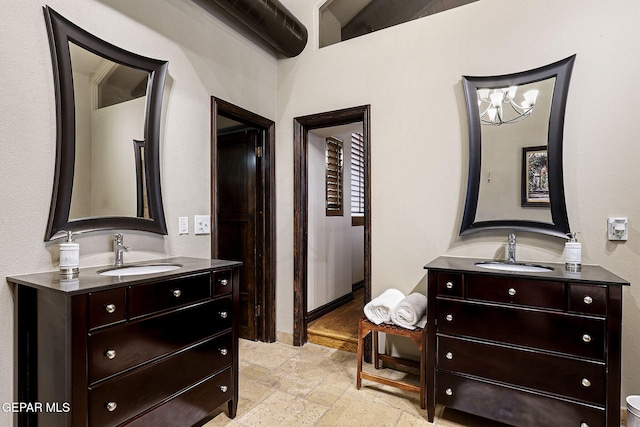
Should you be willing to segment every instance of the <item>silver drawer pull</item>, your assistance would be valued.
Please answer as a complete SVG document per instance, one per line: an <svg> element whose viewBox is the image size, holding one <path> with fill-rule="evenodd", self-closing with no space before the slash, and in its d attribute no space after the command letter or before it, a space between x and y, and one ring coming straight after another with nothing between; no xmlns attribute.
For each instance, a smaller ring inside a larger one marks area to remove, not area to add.
<svg viewBox="0 0 640 427"><path fill-rule="evenodd" d="M445 391L445 394L448 396L452 396L453 394L453 390L451 388L447 388Z"/></svg>
<svg viewBox="0 0 640 427"><path fill-rule="evenodd" d="M221 311L223 312L219 312L219 316L223 319L226 319L228 317L228 313L225 311Z"/></svg>
<svg viewBox="0 0 640 427"><path fill-rule="evenodd" d="M582 386L585 386L583 387L587 388L591 386L591 382L587 378L583 378L581 382Z"/></svg>
<svg viewBox="0 0 640 427"><path fill-rule="evenodd" d="M587 423L583 422L580 424L580 427L589 427L589 425Z"/></svg>
<svg viewBox="0 0 640 427"><path fill-rule="evenodd" d="M226 393L228 389L229 388L225 385L220 385L219 388L223 393Z"/></svg>
<svg viewBox="0 0 640 427"><path fill-rule="evenodd" d="M447 352L445 355L446 359L451 360L453 359L453 353L451 352Z"/></svg>
<svg viewBox="0 0 640 427"><path fill-rule="evenodd" d="M106 351L104 353L107 358L111 360L115 358L116 356L116 352L114 349L110 349Z"/></svg>
<svg viewBox="0 0 640 427"><path fill-rule="evenodd" d="M176 289L172 291L172 295L176 298L179 298L180 297L182 293L180 289Z"/></svg>
<svg viewBox="0 0 640 427"><path fill-rule="evenodd" d="M219 351L221 355L226 356L228 354L228 350L225 348L220 348Z"/></svg>
<svg viewBox="0 0 640 427"><path fill-rule="evenodd" d="M116 311L116 307L115 304L107 304L105 307L105 311L110 314L114 313Z"/></svg>
<svg viewBox="0 0 640 427"><path fill-rule="evenodd" d="M227 286L229 282L228 279L222 279L219 281L220 285L225 286Z"/></svg>
<svg viewBox="0 0 640 427"><path fill-rule="evenodd" d="M106 406L106 409L110 412L114 412L117 407L117 403L113 401L109 401L111 402L107 402L105 406Z"/></svg>
<svg viewBox="0 0 640 427"><path fill-rule="evenodd" d="M588 334L584 334L582 337L583 342L588 343L590 343L592 340L591 336Z"/></svg>
<svg viewBox="0 0 640 427"><path fill-rule="evenodd" d="M514 288L509 288L508 291L508 295L511 296L515 296L516 294L516 289Z"/></svg>
<svg viewBox="0 0 640 427"><path fill-rule="evenodd" d="M587 295L583 298L583 302L587 305L589 305L593 303L593 299L592 297Z"/></svg>
<svg viewBox="0 0 640 427"><path fill-rule="evenodd" d="M453 321L453 315L451 314L447 314L445 317L446 321L450 322Z"/></svg>
<svg viewBox="0 0 640 427"><path fill-rule="evenodd" d="M454 285L454 283L450 281L448 281L445 286L448 289L453 289Z"/></svg>

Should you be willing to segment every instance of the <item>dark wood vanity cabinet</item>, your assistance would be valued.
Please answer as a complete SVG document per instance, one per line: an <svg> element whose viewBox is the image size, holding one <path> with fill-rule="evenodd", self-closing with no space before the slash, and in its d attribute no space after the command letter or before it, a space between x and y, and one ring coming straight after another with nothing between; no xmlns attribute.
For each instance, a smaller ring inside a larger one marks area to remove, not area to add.
<svg viewBox="0 0 640 427"><path fill-rule="evenodd" d="M620 381L622 286L630 284L600 267L584 265L580 273L566 272L562 264L553 264L554 270L542 273L514 273L489 271L474 265L480 260L446 257L440 257L424 267L428 270L427 412L429 421L433 420L436 403L519 427L547 427L552 425L567 427L618 427L620 423Z"/></svg>
<svg viewBox="0 0 640 427"><path fill-rule="evenodd" d="M17 425L22 426L189 426L201 420L222 404L227 403L229 417L235 417L238 400L238 338L235 317L238 301L238 262L177 258L167 261L183 265L180 269L167 273L140 276L112 277L98 276L96 269L82 269L77 280L60 280L57 272L7 278L16 285L16 402L31 402L34 410L17 413Z"/></svg>

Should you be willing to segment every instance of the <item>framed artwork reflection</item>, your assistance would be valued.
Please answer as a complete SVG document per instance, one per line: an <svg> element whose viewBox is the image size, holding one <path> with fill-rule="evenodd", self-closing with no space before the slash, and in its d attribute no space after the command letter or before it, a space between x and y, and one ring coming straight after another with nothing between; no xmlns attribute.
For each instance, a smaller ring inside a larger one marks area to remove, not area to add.
<svg viewBox="0 0 640 427"><path fill-rule="evenodd" d="M548 167L548 153L547 146L536 146L532 147L522 147L522 166L521 205L524 207L550 207L549 190Z"/></svg>

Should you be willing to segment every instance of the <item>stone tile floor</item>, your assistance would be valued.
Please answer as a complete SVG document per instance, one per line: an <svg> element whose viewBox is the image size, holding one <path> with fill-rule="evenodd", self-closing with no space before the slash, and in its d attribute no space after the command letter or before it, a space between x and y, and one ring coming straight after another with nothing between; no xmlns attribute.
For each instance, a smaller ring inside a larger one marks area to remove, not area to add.
<svg viewBox="0 0 640 427"><path fill-rule="evenodd" d="M356 354L308 343L301 347L295 347L288 344L255 342L240 340L239 404L236 418L232 420L226 416L226 404L218 409L204 427L235 426L242 427L259 426L272 427L297 426L358 427L362 426L391 427L427 426L450 427L498 427L504 425L449 409L437 408L434 423L426 421L426 411L420 408L418 394L364 380L360 390L356 390L355 383L357 358ZM414 376L389 369L380 369L376 374L408 380ZM374 371L372 365L364 364L365 371Z"/></svg>

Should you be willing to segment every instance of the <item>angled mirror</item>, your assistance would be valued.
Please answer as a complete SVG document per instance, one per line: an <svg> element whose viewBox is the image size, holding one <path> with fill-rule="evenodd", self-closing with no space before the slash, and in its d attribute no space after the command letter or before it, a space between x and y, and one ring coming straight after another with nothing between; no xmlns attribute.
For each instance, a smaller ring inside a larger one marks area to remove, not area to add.
<svg viewBox="0 0 640 427"><path fill-rule="evenodd" d="M80 28L46 6L44 10L50 42L56 93L57 136L55 172L51 208L45 237L45 241L64 236L63 231L84 232L113 229L136 230L167 234L161 195L159 163L159 132L163 90L168 62L141 56L127 51L98 38Z"/></svg>
<svg viewBox="0 0 640 427"><path fill-rule="evenodd" d="M466 200L460 235L495 229L521 230L563 237L570 231L566 209L563 184L562 149L564 118L569 83L575 55L568 58L540 68L513 74L485 77L462 76L462 81L465 95L469 133L469 170Z"/></svg>

